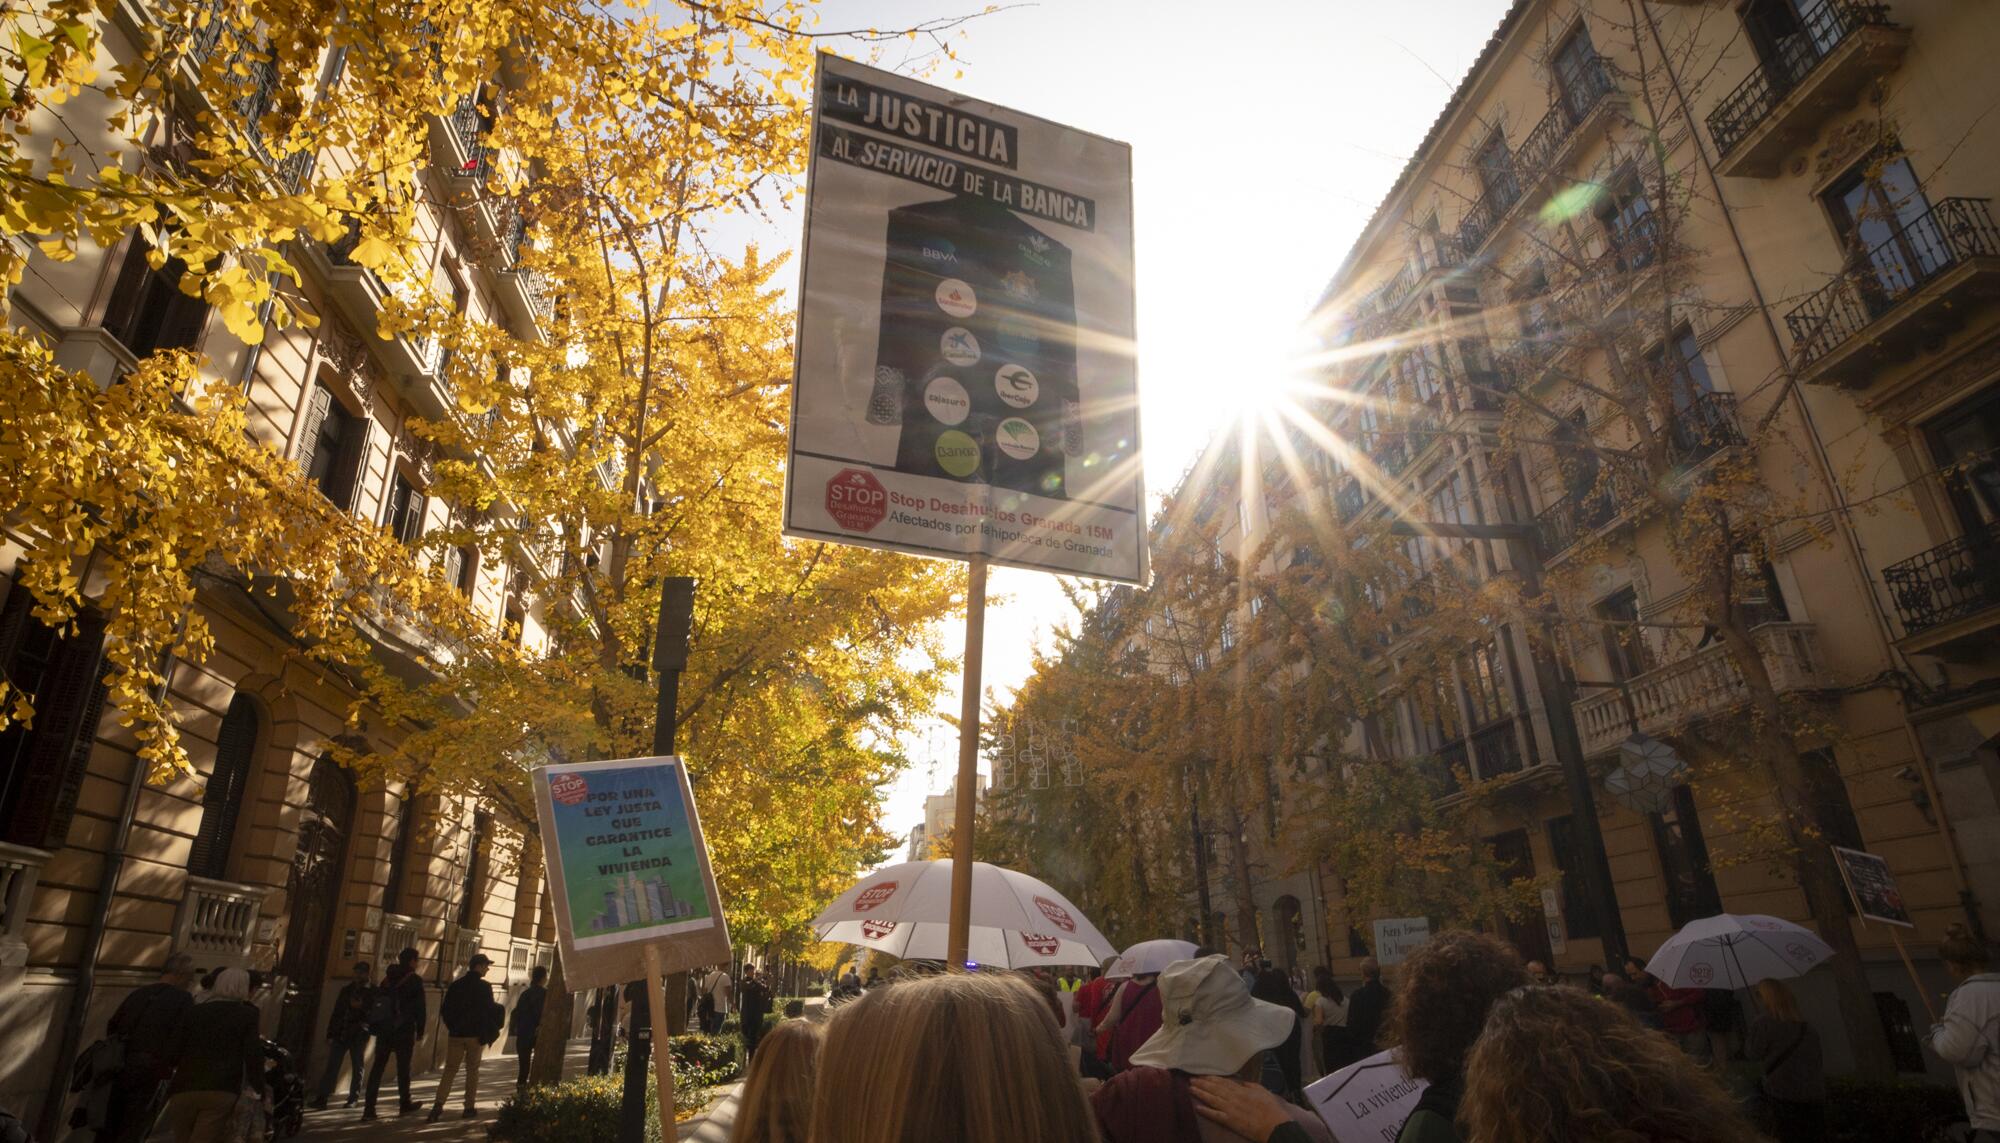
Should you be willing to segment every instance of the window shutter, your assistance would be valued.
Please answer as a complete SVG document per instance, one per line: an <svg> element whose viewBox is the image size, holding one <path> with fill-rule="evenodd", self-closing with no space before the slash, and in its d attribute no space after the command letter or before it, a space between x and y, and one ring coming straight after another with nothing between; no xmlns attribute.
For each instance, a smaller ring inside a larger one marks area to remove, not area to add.
<svg viewBox="0 0 2000 1143"><path fill-rule="evenodd" d="M210 309L205 301L188 295L180 290L177 276L162 279L160 286L166 297L160 331L151 350L190 348L198 343ZM170 271L180 263L176 262L169 267Z"/></svg>
<svg viewBox="0 0 2000 1143"><path fill-rule="evenodd" d="M298 462L302 472L311 478L321 430L332 406L332 394L324 385L314 384L313 390L302 433L298 456Z"/></svg>
<svg viewBox="0 0 2000 1143"><path fill-rule="evenodd" d="M423 524L427 501L423 494L412 491L409 495L403 521L402 533L398 539L407 544L414 543L422 537L424 531Z"/></svg>
<svg viewBox="0 0 2000 1143"><path fill-rule="evenodd" d="M334 503L344 510L352 510L356 504L358 487L369 433L369 421L364 417L343 416L338 451L328 471L327 494Z"/></svg>
<svg viewBox="0 0 2000 1143"><path fill-rule="evenodd" d="M102 327L125 346L131 348L147 280L151 270L144 259L148 246L142 234L134 233L129 242L126 256L121 266L101 320Z"/></svg>
<svg viewBox="0 0 2000 1143"><path fill-rule="evenodd" d="M17 579L9 585L4 604L0 604L0 669L11 663L26 623L31 617L31 592L19 583Z"/></svg>
<svg viewBox="0 0 2000 1143"><path fill-rule="evenodd" d="M203 797L203 812L187 869L194 876L215 879L224 878L236 827L253 762L259 722L254 704L246 695L235 695L220 726L215 760Z"/></svg>
<svg viewBox="0 0 2000 1143"><path fill-rule="evenodd" d="M106 686L102 680L104 623L100 614L88 609L77 616L75 632L63 638L50 669L50 676L38 699L35 721L12 817L3 824L5 840L42 848L59 849L65 840L103 708Z"/></svg>

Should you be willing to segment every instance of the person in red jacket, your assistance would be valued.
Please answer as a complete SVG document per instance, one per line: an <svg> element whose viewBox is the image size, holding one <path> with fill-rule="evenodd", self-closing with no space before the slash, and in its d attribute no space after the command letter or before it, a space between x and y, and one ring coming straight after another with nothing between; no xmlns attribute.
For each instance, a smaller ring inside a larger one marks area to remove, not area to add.
<svg viewBox="0 0 2000 1143"><path fill-rule="evenodd" d="M1129 1066L1130 1058L1160 1027L1162 1022L1162 1006L1157 984L1158 973L1134 976L1118 989L1105 1020L1110 1026L1110 1044L1106 1061L1114 1074L1124 1071Z"/></svg>
<svg viewBox="0 0 2000 1143"><path fill-rule="evenodd" d="M1663 1029L1691 1059L1707 1064L1711 1057L1711 1048L1707 1030L1708 1025L1705 1008L1706 993L1699 989L1672 987L1647 971L1644 965L1634 958L1628 958L1625 967L1629 980L1645 990L1657 1009Z"/></svg>
<svg viewBox="0 0 2000 1143"><path fill-rule="evenodd" d="M1096 1030L1107 1013L1111 998L1118 983L1107 976L1119 958L1115 955L1104 959L1101 969L1093 970L1090 979L1077 990L1075 1001L1076 1012L1086 1030L1088 1058L1084 1063L1085 1074L1093 1074L1092 1065L1102 1069L1108 1056L1110 1035Z"/></svg>

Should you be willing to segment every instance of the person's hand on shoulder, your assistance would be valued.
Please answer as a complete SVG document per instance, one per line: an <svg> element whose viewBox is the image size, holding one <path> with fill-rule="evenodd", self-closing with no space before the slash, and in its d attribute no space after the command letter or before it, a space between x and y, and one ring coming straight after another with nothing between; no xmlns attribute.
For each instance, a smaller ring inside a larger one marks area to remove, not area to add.
<svg viewBox="0 0 2000 1143"><path fill-rule="evenodd" d="M1280 1128L1292 1122L1287 1104L1260 1085L1221 1077L1196 1076L1192 1079L1191 1086L1198 1114L1248 1139L1265 1142Z"/></svg>

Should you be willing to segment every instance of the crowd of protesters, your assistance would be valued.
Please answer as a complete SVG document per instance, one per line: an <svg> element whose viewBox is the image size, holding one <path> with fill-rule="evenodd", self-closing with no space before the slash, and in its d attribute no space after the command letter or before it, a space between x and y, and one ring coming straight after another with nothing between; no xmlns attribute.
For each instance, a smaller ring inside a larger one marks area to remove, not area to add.
<svg viewBox="0 0 2000 1143"><path fill-rule="evenodd" d="M868 985L845 973L827 1022L788 1021L770 1036L748 1075L733 1140L737 1143L891 1143L930 1138L982 1143L1330 1143L1333 1134L1303 1103L1297 1061L1312 1060L1328 1074L1388 1048L1396 1065L1424 1087L1393 1136L1398 1143L1743 1143L1826 1139L1826 1079L1820 1042L1786 983L1767 979L1752 989L1756 1015L1738 1028L1734 996L1667 986L1635 961L1571 984L1490 935L1448 931L1432 936L1397 966L1393 991L1373 960L1350 992L1322 968L1305 992L1252 951L1238 962L1204 949L1157 972L1118 977L1111 962L1081 978L1015 972L923 973L903 969ZM1941 949L1958 985L1927 1042L1957 1072L1975 1143L2000 1143L2000 975L1989 972L1984 943L1955 930ZM1722 1076L1725 1055L1754 1065L1754 1091L1745 1099Z"/></svg>

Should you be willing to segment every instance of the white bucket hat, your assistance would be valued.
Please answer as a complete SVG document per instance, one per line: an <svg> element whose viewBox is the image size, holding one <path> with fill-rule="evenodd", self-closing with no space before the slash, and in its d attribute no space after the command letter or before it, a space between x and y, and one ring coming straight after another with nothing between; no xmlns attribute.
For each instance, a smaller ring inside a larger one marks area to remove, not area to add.
<svg viewBox="0 0 2000 1143"><path fill-rule="evenodd" d="M1178 961L1167 967L1157 978L1162 1007L1162 1027L1130 1056L1130 1064L1179 1070L1194 1075L1235 1075L1255 1054L1282 1044L1291 1031L1296 1015L1285 1007L1254 999L1227 957L1219 954L1199 959Z"/></svg>

